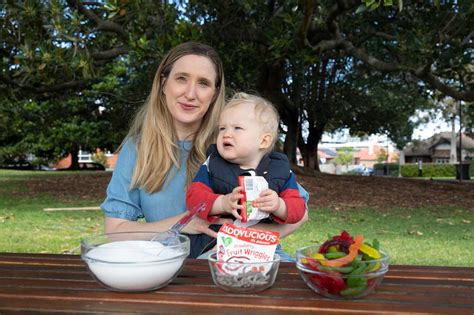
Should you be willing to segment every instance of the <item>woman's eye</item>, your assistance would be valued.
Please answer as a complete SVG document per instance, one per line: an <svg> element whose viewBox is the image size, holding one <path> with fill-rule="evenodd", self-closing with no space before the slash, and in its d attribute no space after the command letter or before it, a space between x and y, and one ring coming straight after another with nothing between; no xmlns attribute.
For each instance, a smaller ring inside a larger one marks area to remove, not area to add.
<svg viewBox="0 0 474 315"><path fill-rule="evenodd" d="M204 87L208 87L209 86L209 82L207 81L200 81L199 84Z"/></svg>
<svg viewBox="0 0 474 315"><path fill-rule="evenodd" d="M183 76L179 76L175 79L178 81L184 81L182 82L186 81L186 78Z"/></svg>

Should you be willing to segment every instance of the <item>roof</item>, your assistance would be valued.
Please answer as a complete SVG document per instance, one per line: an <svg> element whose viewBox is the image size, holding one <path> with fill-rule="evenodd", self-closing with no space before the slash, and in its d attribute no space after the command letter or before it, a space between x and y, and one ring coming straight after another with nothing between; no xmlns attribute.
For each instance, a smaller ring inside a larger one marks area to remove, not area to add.
<svg viewBox="0 0 474 315"><path fill-rule="evenodd" d="M431 156L431 152L433 148L440 144L445 143L451 144L451 132L443 132L436 134L429 138L420 142L408 145L403 151L405 156ZM471 138L464 134L462 136L462 149L474 149L474 139ZM456 146L459 147L459 138L460 137L456 136Z"/></svg>
<svg viewBox="0 0 474 315"><path fill-rule="evenodd" d="M335 151L325 148L320 148L322 149L318 149L318 153L321 158L332 158L336 157L337 153Z"/></svg>

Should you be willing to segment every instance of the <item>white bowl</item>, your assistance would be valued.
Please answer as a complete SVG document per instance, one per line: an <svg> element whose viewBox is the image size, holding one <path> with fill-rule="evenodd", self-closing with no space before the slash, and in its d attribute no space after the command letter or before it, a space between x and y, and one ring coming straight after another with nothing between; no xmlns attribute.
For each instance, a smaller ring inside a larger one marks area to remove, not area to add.
<svg viewBox="0 0 474 315"><path fill-rule="evenodd" d="M190 241L188 237L171 231L159 233L153 232L130 232L102 234L84 238L81 242L81 257L87 265L89 271L98 282L106 288L113 291L149 291L156 290L167 285L177 276L183 267L184 261L189 254Z"/></svg>

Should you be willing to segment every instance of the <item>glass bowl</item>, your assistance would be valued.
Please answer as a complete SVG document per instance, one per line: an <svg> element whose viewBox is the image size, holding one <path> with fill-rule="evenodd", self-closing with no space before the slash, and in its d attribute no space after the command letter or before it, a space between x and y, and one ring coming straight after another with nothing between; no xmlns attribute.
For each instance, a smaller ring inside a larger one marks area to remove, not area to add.
<svg viewBox="0 0 474 315"><path fill-rule="evenodd" d="M86 264L91 275L106 289L114 291L138 292L156 290L167 285L178 275L182 268L184 261L189 254L190 248L190 242L189 238L174 231L165 232L127 232L103 234L86 237L81 242L81 257Z"/></svg>
<svg viewBox="0 0 474 315"><path fill-rule="evenodd" d="M389 268L389 255L380 251L381 258L377 259L355 261L344 266L338 267L333 267L325 266L312 255L318 254L319 245L313 245L298 249L296 252L296 266L305 283L314 291L323 296L335 299L355 299L364 297L373 291L382 281Z"/></svg>
<svg viewBox="0 0 474 315"><path fill-rule="evenodd" d="M217 260L217 253L215 252L208 255L208 260L213 280L216 286L226 291L241 293L253 293L262 291L270 287L274 284L280 263L280 256L275 253L273 261L257 262L227 261L221 261Z"/></svg>

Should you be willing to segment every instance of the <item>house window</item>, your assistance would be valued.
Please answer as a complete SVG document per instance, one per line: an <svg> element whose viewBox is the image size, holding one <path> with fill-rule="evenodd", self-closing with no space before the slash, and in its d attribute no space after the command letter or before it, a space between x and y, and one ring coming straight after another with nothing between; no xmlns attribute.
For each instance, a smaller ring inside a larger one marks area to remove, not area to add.
<svg viewBox="0 0 474 315"><path fill-rule="evenodd" d="M436 158L435 162L438 164L448 164L450 160L448 159L450 158Z"/></svg>

